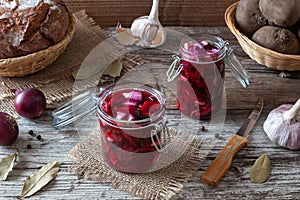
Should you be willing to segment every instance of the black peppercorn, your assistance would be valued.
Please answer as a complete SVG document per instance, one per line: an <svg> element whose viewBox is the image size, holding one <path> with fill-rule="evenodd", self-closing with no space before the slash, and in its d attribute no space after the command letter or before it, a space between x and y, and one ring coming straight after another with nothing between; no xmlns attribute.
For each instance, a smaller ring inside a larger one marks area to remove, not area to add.
<svg viewBox="0 0 300 200"><path fill-rule="evenodd" d="M27 146L27 149L31 149L31 145L29 143Z"/></svg>
<svg viewBox="0 0 300 200"><path fill-rule="evenodd" d="M200 132L201 131L205 132L206 130L205 126L201 125L203 126L200 126L199 130L200 128Z"/></svg>
<svg viewBox="0 0 300 200"><path fill-rule="evenodd" d="M37 137L37 140L41 140L41 135L37 135L36 139Z"/></svg>
<svg viewBox="0 0 300 200"><path fill-rule="evenodd" d="M28 134L33 135L33 133L34 135L33 130L29 130L28 133Z"/></svg>

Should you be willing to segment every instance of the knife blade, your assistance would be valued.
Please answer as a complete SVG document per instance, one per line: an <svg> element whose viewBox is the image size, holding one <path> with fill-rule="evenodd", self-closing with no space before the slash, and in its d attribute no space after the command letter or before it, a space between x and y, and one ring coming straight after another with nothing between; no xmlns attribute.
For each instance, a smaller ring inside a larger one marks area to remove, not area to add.
<svg viewBox="0 0 300 200"><path fill-rule="evenodd" d="M229 169L232 163L234 157L238 151L246 146L248 142L247 137L250 132L254 126L262 111L264 103L263 99L259 99L255 107L246 120L240 128L236 133L229 141L210 165L203 174L200 179L202 182L210 186L218 185L217 184Z"/></svg>

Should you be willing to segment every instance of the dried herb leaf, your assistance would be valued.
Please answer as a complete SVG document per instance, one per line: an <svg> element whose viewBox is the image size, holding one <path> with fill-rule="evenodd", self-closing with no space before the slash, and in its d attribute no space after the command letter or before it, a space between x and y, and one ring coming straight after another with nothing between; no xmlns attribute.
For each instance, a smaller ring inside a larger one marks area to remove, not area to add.
<svg viewBox="0 0 300 200"><path fill-rule="evenodd" d="M115 78L115 77L119 77L121 74L121 70L122 72L123 65L120 59L119 59L115 61L108 66L104 73L106 75L108 75Z"/></svg>
<svg viewBox="0 0 300 200"><path fill-rule="evenodd" d="M17 152L15 153L10 155L0 160L0 179L2 180L6 180L7 177L10 171L12 171L13 165L15 160L18 153Z"/></svg>
<svg viewBox="0 0 300 200"><path fill-rule="evenodd" d="M32 195L38 191L44 186L48 184L57 174L59 170L59 165L60 165L58 161L54 161L54 162L46 164L39 170L34 172L28 177L24 183L22 191L21 197L28 197Z"/></svg>
<svg viewBox="0 0 300 200"><path fill-rule="evenodd" d="M271 170L271 162L267 155L265 154L264 154L258 158L255 162L253 166L251 168L249 172L249 176L252 182L257 183L262 183L266 181L269 178Z"/></svg>
<svg viewBox="0 0 300 200"><path fill-rule="evenodd" d="M89 79L89 78L93 77L100 78L100 77L108 66L114 61L129 52L130 51L126 48L125 48L118 42L112 37L106 39L96 46L85 58L81 64L80 68L72 73L73 77L77 80Z"/></svg>

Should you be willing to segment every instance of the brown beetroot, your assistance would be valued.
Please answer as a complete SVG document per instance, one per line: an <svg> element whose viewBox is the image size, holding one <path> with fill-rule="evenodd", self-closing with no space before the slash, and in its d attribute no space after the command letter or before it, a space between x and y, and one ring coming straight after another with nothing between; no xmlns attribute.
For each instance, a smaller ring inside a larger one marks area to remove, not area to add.
<svg viewBox="0 0 300 200"><path fill-rule="evenodd" d="M238 28L241 32L242 33L247 36L251 36L254 32L263 26L267 24L267 19L264 17L259 9L259 0L240 0L237 6L236 15L236 20Z"/></svg>
<svg viewBox="0 0 300 200"><path fill-rule="evenodd" d="M289 27L296 23L298 20L300 16L300 1L298 0L286 0L282 1L278 0L260 0L259 3L259 8L262 14L267 18L271 25L272 24L273 24L284 27Z"/></svg>
<svg viewBox="0 0 300 200"><path fill-rule="evenodd" d="M258 44L264 47L274 51L286 54L291 54L295 55L299 54L299 41L295 35L289 30L284 28L271 26L264 26L255 32L252 37L252 40Z"/></svg>

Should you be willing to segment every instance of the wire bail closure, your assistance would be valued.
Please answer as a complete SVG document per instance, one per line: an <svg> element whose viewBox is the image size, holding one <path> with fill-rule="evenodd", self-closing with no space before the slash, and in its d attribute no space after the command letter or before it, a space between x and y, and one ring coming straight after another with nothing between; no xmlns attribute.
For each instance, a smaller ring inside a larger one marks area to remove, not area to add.
<svg viewBox="0 0 300 200"><path fill-rule="evenodd" d="M167 126L166 127L167 121L168 120L164 119L157 124L155 124L155 129L153 130L151 130L151 140L154 146L158 152L162 152L167 153L168 151L168 147L170 144L171 139L170 136L170 132ZM163 136L160 137L158 134L159 133L163 133ZM154 139L156 139L158 143L158 146L156 143Z"/></svg>
<svg viewBox="0 0 300 200"><path fill-rule="evenodd" d="M226 55L224 61L225 63L243 87L246 88L249 86L249 77L248 73L237 58L233 51L233 49L230 45L228 41L225 41L226 51Z"/></svg>
<svg viewBox="0 0 300 200"><path fill-rule="evenodd" d="M180 73L184 66L183 64L180 64L181 59L182 60L178 54L174 55L172 55L173 61L166 73L167 77L167 81L170 82L174 80Z"/></svg>

